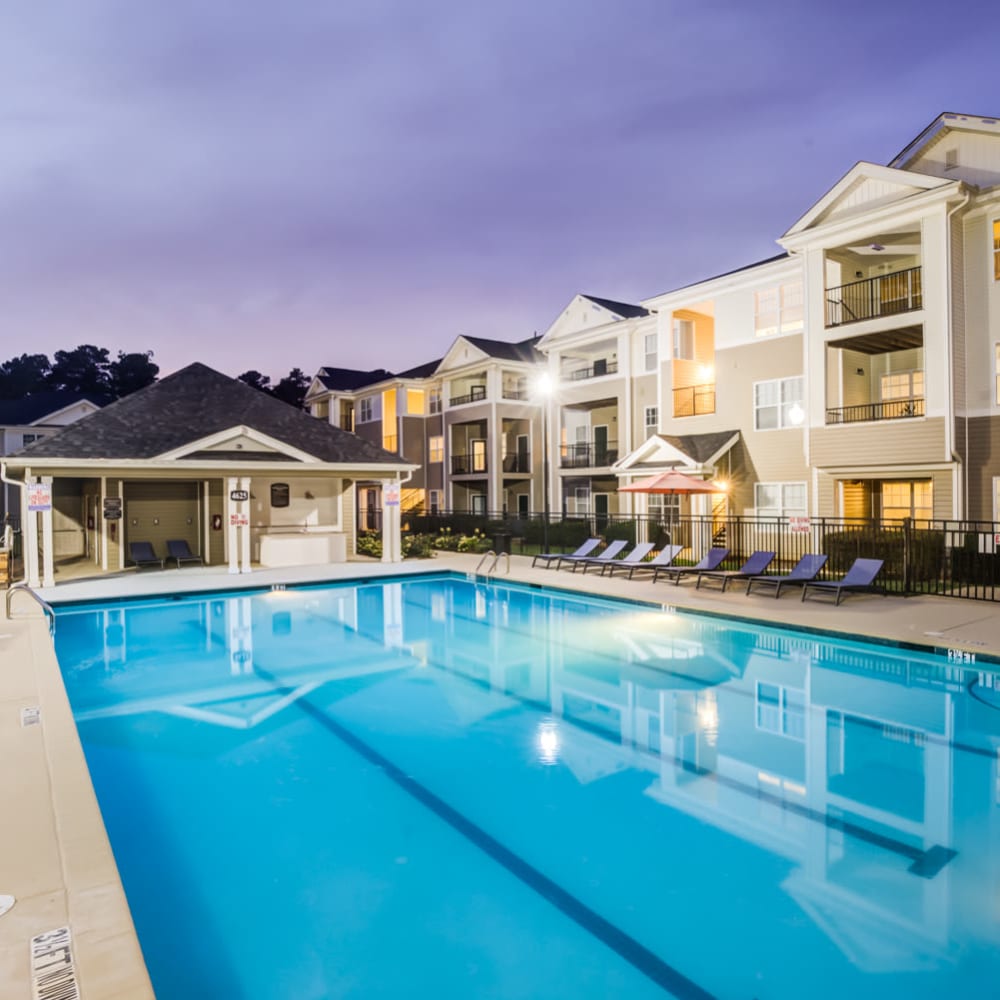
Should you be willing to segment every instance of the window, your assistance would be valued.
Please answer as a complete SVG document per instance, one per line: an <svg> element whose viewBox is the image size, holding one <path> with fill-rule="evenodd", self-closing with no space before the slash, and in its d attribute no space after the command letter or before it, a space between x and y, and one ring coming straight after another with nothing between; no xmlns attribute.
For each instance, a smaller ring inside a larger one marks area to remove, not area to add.
<svg viewBox="0 0 1000 1000"><path fill-rule="evenodd" d="M358 423L370 422L374 419L373 412L373 397L366 397L359 400L359 412Z"/></svg>
<svg viewBox="0 0 1000 1000"><path fill-rule="evenodd" d="M436 514L440 511L441 490L428 490L429 502L429 510L431 514Z"/></svg>
<svg viewBox="0 0 1000 1000"><path fill-rule="evenodd" d="M32 433L24 433L22 436L22 446L27 446L42 437L43 435L36 434Z"/></svg>
<svg viewBox="0 0 1000 1000"><path fill-rule="evenodd" d="M658 347L657 342L658 338L656 333L652 333L644 335L644 370L647 372L655 372L657 367L657 361Z"/></svg>
<svg viewBox="0 0 1000 1000"><path fill-rule="evenodd" d="M805 728L804 724L805 708L804 691L759 681L756 684L755 702L756 728L768 732L800 741L805 740Z"/></svg>
<svg viewBox="0 0 1000 1000"><path fill-rule="evenodd" d="M754 384L754 426L756 430L782 429L801 425L804 418L803 403L803 380L801 376L772 380Z"/></svg>
<svg viewBox="0 0 1000 1000"><path fill-rule="evenodd" d="M1000 220L993 221L993 241L994 263L994 276L995 280L1000 280Z"/></svg>
<svg viewBox="0 0 1000 1000"><path fill-rule="evenodd" d="M644 415L645 437L647 439L658 432L658 406L648 406L644 408Z"/></svg>
<svg viewBox="0 0 1000 1000"><path fill-rule="evenodd" d="M438 388L429 389L428 396L428 414L437 414L441 412L442 408L442 390Z"/></svg>
<svg viewBox="0 0 1000 1000"><path fill-rule="evenodd" d="M803 287L801 282L790 282L754 293L755 313L755 336L761 337L802 331L803 327Z"/></svg>
<svg viewBox="0 0 1000 1000"><path fill-rule="evenodd" d="M695 360L695 325L693 320L674 318L673 323L673 348L672 355L673 359Z"/></svg>
<svg viewBox="0 0 1000 1000"><path fill-rule="evenodd" d="M575 513L579 515L590 513L590 491L589 487L575 487L574 492Z"/></svg>
<svg viewBox="0 0 1000 1000"><path fill-rule="evenodd" d="M423 390L408 389L406 392L406 401L407 413L411 415L423 415L425 412L425 394Z"/></svg>
<svg viewBox="0 0 1000 1000"><path fill-rule="evenodd" d="M680 512L680 496L676 494L649 494L647 498L647 513L649 517L654 518L662 523L677 522Z"/></svg>
<svg viewBox="0 0 1000 1000"><path fill-rule="evenodd" d="M806 516L806 484L802 482L794 483L755 483L755 506L757 516L762 517Z"/></svg>
<svg viewBox="0 0 1000 1000"><path fill-rule="evenodd" d="M881 515L884 520L900 521L907 518L919 520L929 520L933 517L932 483L929 479L921 481L882 481L881 486Z"/></svg>
<svg viewBox="0 0 1000 1000"><path fill-rule="evenodd" d="M920 370L881 375L880 381L881 401L915 399L922 399L924 395L924 372Z"/></svg>
<svg viewBox="0 0 1000 1000"><path fill-rule="evenodd" d="M443 461L443 436L434 436L429 438L429 449L428 460L433 463L438 463Z"/></svg>

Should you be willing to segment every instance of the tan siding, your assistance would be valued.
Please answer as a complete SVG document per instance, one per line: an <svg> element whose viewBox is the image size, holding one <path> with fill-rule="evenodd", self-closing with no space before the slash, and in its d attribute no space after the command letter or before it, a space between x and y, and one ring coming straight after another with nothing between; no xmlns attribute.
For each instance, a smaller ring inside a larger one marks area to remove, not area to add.
<svg viewBox="0 0 1000 1000"><path fill-rule="evenodd" d="M833 516L839 514L837 507L837 491L836 482L833 477L821 474L817 478L817 492L815 509L819 516Z"/></svg>
<svg viewBox="0 0 1000 1000"><path fill-rule="evenodd" d="M950 470L936 470L931 474L932 484L932 493L933 515L935 519L951 519L953 515L952 474Z"/></svg>
<svg viewBox="0 0 1000 1000"><path fill-rule="evenodd" d="M209 505L210 523L213 518L218 517L221 528L217 530L210 527L210 542L209 557L205 561L216 566L225 563L225 498L224 492L226 485L222 479L216 478L209 480Z"/></svg>
<svg viewBox="0 0 1000 1000"><path fill-rule="evenodd" d="M158 557L167 555L166 540L185 539L193 552L199 552L199 516L197 483L192 482L145 481L125 483L124 523L126 543L137 541L150 541ZM130 561L126 549L126 562Z"/></svg>
<svg viewBox="0 0 1000 1000"><path fill-rule="evenodd" d="M821 468L842 466L856 468L871 466L888 467L944 461L946 457L944 450L945 421L943 417L900 421L884 421L877 424L861 424L813 429L810 436L812 461L815 466Z"/></svg>
<svg viewBox="0 0 1000 1000"><path fill-rule="evenodd" d="M56 560L66 558L82 556L85 550L83 496L81 480L55 478L52 487L52 505L53 555Z"/></svg>

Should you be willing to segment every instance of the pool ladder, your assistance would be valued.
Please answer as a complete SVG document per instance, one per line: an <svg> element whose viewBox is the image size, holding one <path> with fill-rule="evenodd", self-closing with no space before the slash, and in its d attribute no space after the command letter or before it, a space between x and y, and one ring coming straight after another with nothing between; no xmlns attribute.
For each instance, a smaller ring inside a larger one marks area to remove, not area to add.
<svg viewBox="0 0 1000 1000"><path fill-rule="evenodd" d="M51 605L30 588L26 582L22 581L9 587L6 593L6 618L11 620L11 605L14 594L19 591L23 591L32 597L41 607L49 621L49 629L50 635L54 635L56 619L55 613Z"/></svg>
<svg viewBox="0 0 1000 1000"><path fill-rule="evenodd" d="M475 571L475 575L479 575L481 567L487 560L492 559L485 571L485 576L491 576L498 572L501 558L506 558L506 569L505 571L508 575L510 571L510 558L509 553L503 552L498 554L493 550L488 550L482 557L476 567Z"/></svg>

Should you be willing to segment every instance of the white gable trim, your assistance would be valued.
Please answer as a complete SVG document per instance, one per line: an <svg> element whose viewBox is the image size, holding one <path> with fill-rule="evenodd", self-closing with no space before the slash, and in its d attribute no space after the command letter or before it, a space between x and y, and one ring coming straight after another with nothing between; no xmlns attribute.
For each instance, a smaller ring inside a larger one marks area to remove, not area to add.
<svg viewBox="0 0 1000 1000"><path fill-rule="evenodd" d="M176 449L155 456L151 461L169 461L183 458L189 455L211 448L232 438L245 437L273 451L302 462L315 463L320 462L316 457L293 447L283 442L244 425L236 425L225 430L188 443Z"/></svg>
<svg viewBox="0 0 1000 1000"><path fill-rule="evenodd" d="M705 462L699 463L658 435L652 436L612 466L612 471L621 476L630 474L631 470L638 465L659 464L675 466L679 463L687 469L701 470L715 465L718 460L736 444L739 439L739 431L730 436ZM643 474L649 474L649 469L642 469Z"/></svg>
<svg viewBox="0 0 1000 1000"><path fill-rule="evenodd" d="M452 370L460 369L469 365L487 362L496 360L479 348L469 342L465 337L460 335L456 339L443 358L435 371L434 375L443 374Z"/></svg>
<svg viewBox="0 0 1000 1000"><path fill-rule="evenodd" d="M82 406L89 407L88 411L84 416L88 415L101 409L101 408L89 400L81 399L73 402L65 406L44 415L23 426L31 426L44 425L53 419L65 413L69 410L75 407Z"/></svg>
<svg viewBox="0 0 1000 1000"><path fill-rule="evenodd" d="M870 180L900 187L901 200L913 194L949 186L953 181L919 173L891 168L861 161L850 170L784 234L783 239L800 233L821 223L826 215L861 182ZM885 206L884 202L876 207Z"/></svg>

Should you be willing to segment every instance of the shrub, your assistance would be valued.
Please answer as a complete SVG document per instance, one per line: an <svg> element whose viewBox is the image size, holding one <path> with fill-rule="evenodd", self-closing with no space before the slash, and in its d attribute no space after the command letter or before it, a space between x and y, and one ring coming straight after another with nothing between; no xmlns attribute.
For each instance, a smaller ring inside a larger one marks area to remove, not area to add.
<svg viewBox="0 0 1000 1000"><path fill-rule="evenodd" d="M358 554L365 555L377 558L381 558L382 554L382 541L380 533L367 531L359 534L356 543L356 550Z"/></svg>
<svg viewBox="0 0 1000 1000"><path fill-rule="evenodd" d="M605 540L608 542L615 540L625 540L634 546L636 539L636 522L633 520L626 520L607 524L604 533Z"/></svg>
<svg viewBox="0 0 1000 1000"><path fill-rule="evenodd" d="M484 534L479 529L475 529L471 535L464 535L458 539L457 552L466 552L479 553L489 551L492 547L491 539Z"/></svg>
<svg viewBox="0 0 1000 1000"><path fill-rule="evenodd" d="M423 534L412 534L403 536L401 546L402 554L404 558L431 558L434 554L431 536Z"/></svg>

